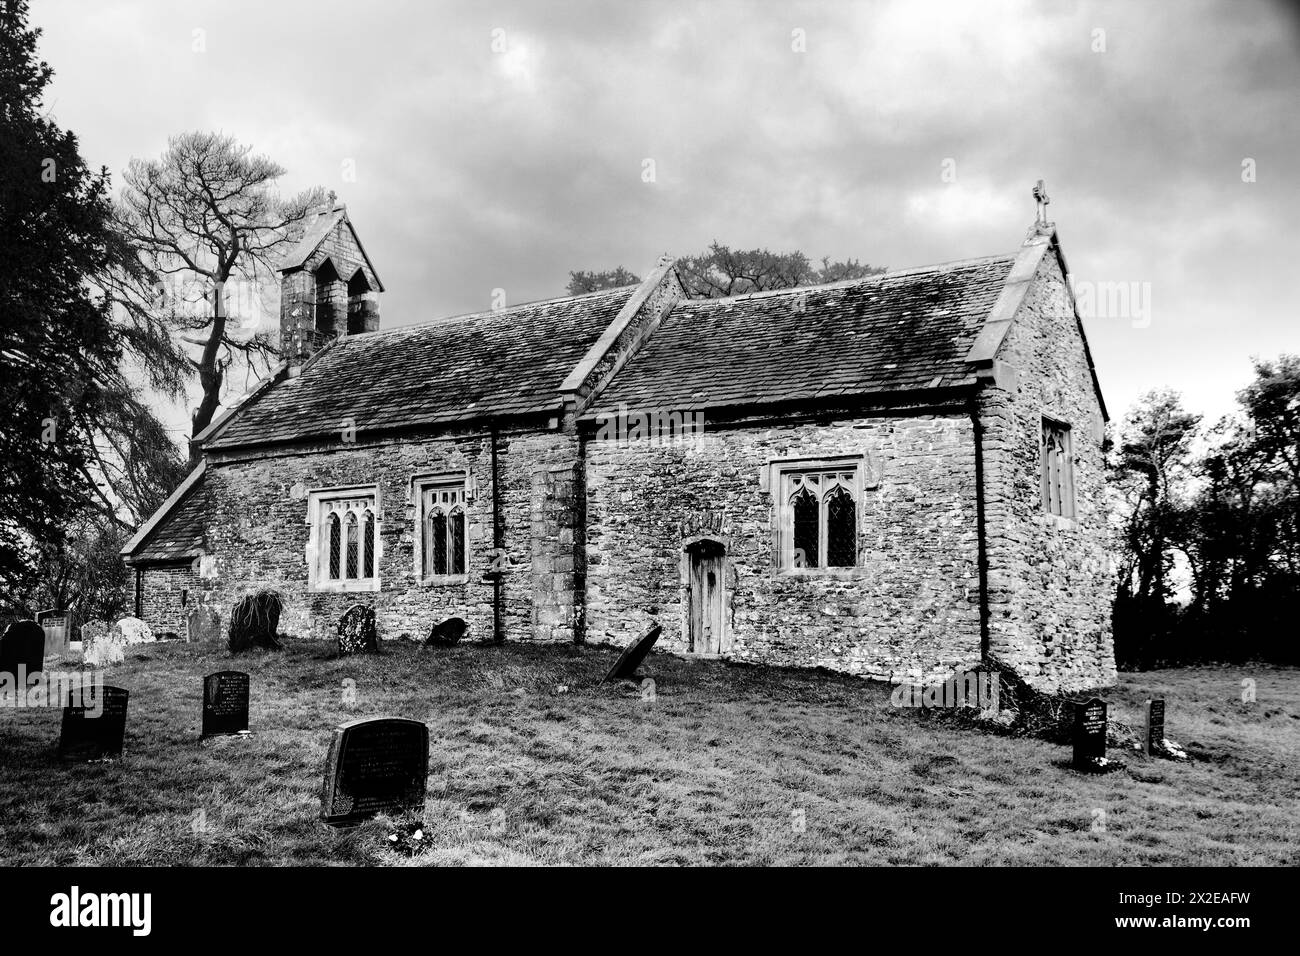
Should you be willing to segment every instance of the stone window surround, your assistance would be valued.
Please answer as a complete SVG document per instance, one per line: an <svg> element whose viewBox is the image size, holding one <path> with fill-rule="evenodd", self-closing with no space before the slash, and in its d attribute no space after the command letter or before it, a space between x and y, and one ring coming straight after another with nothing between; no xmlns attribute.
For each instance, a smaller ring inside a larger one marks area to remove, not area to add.
<svg viewBox="0 0 1300 956"><path fill-rule="evenodd" d="M1074 447L1074 431L1070 423L1056 416L1043 412L1041 418L1039 441L1040 482L1039 523L1061 529L1073 529L1078 527L1075 473L1076 467L1076 457ZM1058 514L1051 511L1045 496L1047 482L1044 444L1049 428L1063 430L1065 441L1065 471L1063 475L1065 490L1062 513Z"/></svg>
<svg viewBox="0 0 1300 956"><path fill-rule="evenodd" d="M382 542L382 502L378 483L362 485L336 486L308 489L307 494L308 509L306 519L309 531L305 557L308 569L308 591L319 593L332 593L377 592L381 590ZM321 504L329 500L370 496L375 517L374 540L374 578L335 581L327 580L321 572L322 564L329 559L322 533L323 518Z"/></svg>
<svg viewBox="0 0 1300 956"><path fill-rule="evenodd" d="M414 524L414 532L412 537L413 571L416 581L423 585L432 587L465 585L469 583L473 554L470 531L470 507L476 499L476 483L468 468L438 472L421 473L412 476L409 487L409 498ZM459 483L464 486L465 512L465 574L424 575L423 559L425 546L424 535L423 491L430 486L452 484Z"/></svg>
<svg viewBox="0 0 1300 956"><path fill-rule="evenodd" d="M787 457L770 461L761 473L760 487L772 497L772 577L847 579L864 577L868 572L863 566L843 567L796 567L792 566L793 513L783 494L783 477L790 472L852 469L854 475L850 489L855 505L855 536L860 544L864 518L864 496L867 484L864 476L867 459L866 453L852 453L843 455Z"/></svg>

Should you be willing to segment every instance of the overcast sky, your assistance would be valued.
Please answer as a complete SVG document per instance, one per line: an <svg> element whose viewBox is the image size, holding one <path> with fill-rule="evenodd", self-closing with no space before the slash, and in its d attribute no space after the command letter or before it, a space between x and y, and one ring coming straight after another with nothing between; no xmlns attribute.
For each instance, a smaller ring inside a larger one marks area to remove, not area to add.
<svg viewBox="0 0 1300 956"><path fill-rule="evenodd" d="M497 287L514 303L561 294L570 269L624 266L643 275L662 253L694 253L712 240L904 267L1014 251L1035 216L1030 186L1044 178L1067 259L1084 298L1086 326L1112 417L1118 418L1143 390L1168 384L1182 391L1190 408L1216 416L1250 376L1250 356L1300 351L1295 286L1299 271L1300 29L1283 4L1260 2L838 2L436 3L144 2L140 0L39 0L31 19L45 30L40 53L57 71L49 104L58 123L78 134L86 161L120 175L131 156L157 157L170 134L189 129L223 129L286 166L285 193L318 184L337 190L384 281L383 324L407 324L487 308Z"/></svg>

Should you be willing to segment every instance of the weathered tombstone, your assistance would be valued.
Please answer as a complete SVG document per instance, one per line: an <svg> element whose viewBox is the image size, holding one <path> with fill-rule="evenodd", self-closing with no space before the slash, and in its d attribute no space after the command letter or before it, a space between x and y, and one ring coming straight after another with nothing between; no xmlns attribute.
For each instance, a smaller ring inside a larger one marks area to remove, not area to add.
<svg viewBox="0 0 1300 956"><path fill-rule="evenodd" d="M376 717L359 719L339 725L334 731L324 772L321 817L330 826L346 826L356 824L380 812L397 813L422 810L425 804L428 772L429 732L425 723L404 718Z"/></svg>
<svg viewBox="0 0 1300 956"><path fill-rule="evenodd" d="M1165 728L1165 702L1163 698L1147 700L1146 729L1144 740L1144 754L1149 757L1153 752L1160 752L1164 750Z"/></svg>
<svg viewBox="0 0 1300 956"><path fill-rule="evenodd" d="M220 616L215 608L199 604L192 607L186 617L186 640L190 642L204 643L218 641L221 637L221 625Z"/></svg>
<svg viewBox="0 0 1300 956"><path fill-rule="evenodd" d="M83 658L83 663L95 667L100 667L124 662L124 643L121 632L116 625L110 625L101 621L90 621L81 627Z"/></svg>
<svg viewBox="0 0 1300 956"><path fill-rule="evenodd" d="M248 733L250 677L247 673L236 671L220 671L204 677L204 690L201 737L238 735Z"/></svg>
<svg viewBox="0 0 1300 956"><path fill-rule="evenodd" d="M117 627L121 633L123 643L129 645L155 642L155 636L150 626L141 619L133 617L127 617L117 621Z"/></svg>
<svg viewBox="0 0 1300 956"><path fill-rule="evenodd" d="M63 712L59 749L59 757L66 760L83 761L101 760L121 756L123 749L129 692L121 687L103 686L94 691L92 686L76 690L71 694Z"/></svg>
<svg viewBox="0 0 1300 956"><path fill-rule="evenodd" d="M238 653L256 646L268 649L277 649L281 646L278 637L278 625L283 605L283 601L277 593L270 591L261 591L241 599L232 609L229 627L228 645L231 653Z"/></svg>
<svg viewBox="0 0 1300 956"><path fill-rule="evenodd" d="M47 655L54 654L64 655L68 654L72 627L72 620L71 615L64 611L51 609L37 613L36 622L44 629L46 640L45 651Z"/></svg>
<svg viewBox="0 0 1300 956"><path fill-rule="evenodd" d="M1073 763L1076 768L1088 770L1097 769L1100 761L1106 757L1107 707L1105 702L1095 697L1086 702L1075 703L1073 731Z"/></svg>
<svg viewBox="0 0 1300 956"><path fill-rule="evenodd" d="M46 636L41 626L34 621L28 620L11 623L0 638L0 673L7 673L16 686L26 687L26 679L43 670L46 642Z"/></svg>
<svg viewBox="0 0 1300 956"><path fill-rule="evenodd" d="M656 623L644 635L631 645L626 648L603 679L601 683L623 679L633 679L637 669L647 655L659 636L662 629L660 625Z"/></svg>
<svg viewBox="0 0 1300 956"><path fill-rule="evenodd" d="M350 607L341 617L337 626L338 649L340 655L348 655L358 653L378 653L378 643L374 612L371 607L357 604Z"/></svg>
<svg viewBox="0 0 1300 956"><path fill-rule="evenodd" d="M450 616L434 624L425 642L425 646L451 646L457 644L464 636L468 629L468 624L463 618L456 616Z"/></svg>

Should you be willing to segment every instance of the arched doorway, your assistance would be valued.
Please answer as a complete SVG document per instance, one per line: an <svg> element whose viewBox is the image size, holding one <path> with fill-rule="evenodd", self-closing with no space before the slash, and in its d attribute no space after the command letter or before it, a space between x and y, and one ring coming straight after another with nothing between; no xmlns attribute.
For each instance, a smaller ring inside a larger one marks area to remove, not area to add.
<svg viewBox="0 0 1300 956"><path fill-rule="evenodd" d="M707 655L720 655L730 648L730 638L726 624L725 564L726 560L726 548L722 542L704 537L685 546L685 560L687 603L687 641L690 652Z"/></svg>

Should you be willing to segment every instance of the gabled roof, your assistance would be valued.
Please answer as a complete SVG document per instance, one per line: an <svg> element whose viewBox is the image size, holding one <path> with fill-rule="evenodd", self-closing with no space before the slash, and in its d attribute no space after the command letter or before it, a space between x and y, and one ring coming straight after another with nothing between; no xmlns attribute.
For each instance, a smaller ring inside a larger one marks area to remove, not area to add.
<svg viewBox="0 0 1300 956"><path fill-rule="evenodd" d="M298 241L280 262L279 269L283 272L300 268L312 258L326 238L341 224L346 226L353 238L378 291L383 291L383 285L359 237L346 212L346 205L341 202L330 205L321 206L309 212L304 221L304 231Z"/></svg>
<svg viewBox="0 0 1300 956"><path fill-rule="evenodd" d="M340 338L312 358L296 377L287 377L249 400L206 439L205 447L218 448L338 436L350 418L359 433L440 425L484 418L529 415L560 410L560 385L601 335L637 287L631 286L583 295L542 301L425 325L402 327Z"/></svg>
<svg viewBox="0 0 1300 956"><path fill-rule="evenodd" d="M975 384L976 371L965 358L1008 277L1015 256L1006 255L889 273L858 280L727 298L680 301L592 406L592 413L619 407L682 410L942 388Z"/></svg>
<svg viewBox="0 0 1300 956"><path fill-rule="evenodd" d="M205 503L202 491L205 465L200 463L155 513L137 532L120 552L130 564L180 561L194 558L203 551L205 530Z"/></svg>

